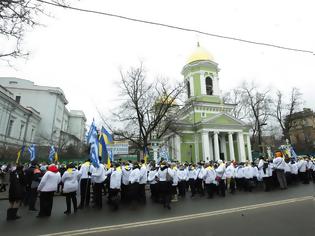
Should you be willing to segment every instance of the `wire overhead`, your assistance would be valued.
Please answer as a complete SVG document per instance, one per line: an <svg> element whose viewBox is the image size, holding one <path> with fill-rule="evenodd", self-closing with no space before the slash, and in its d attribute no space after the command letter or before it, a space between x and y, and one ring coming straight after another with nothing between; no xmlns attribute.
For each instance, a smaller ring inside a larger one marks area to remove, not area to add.
<svg viewBox="0 0 315 236"><path fill-rule="evenodd" d="M274 44L255 41L229 36L216 34L198 30L199 29L194 29L177 26L151 21L134 18L124 16L105 12L74 7L58 3L45 1L46 0L36 0L39 2L57 7L83 12L90 13L112 17L118 18L130 21L136 22L153 25L163 27L179 30L183 31L190 32L198 33L203 35L210 36L218 38L230 40L257 45L270 47L297 52L306 53L310 54L315 55L314 51L296 48L287 47L279 45Z"/></svg>

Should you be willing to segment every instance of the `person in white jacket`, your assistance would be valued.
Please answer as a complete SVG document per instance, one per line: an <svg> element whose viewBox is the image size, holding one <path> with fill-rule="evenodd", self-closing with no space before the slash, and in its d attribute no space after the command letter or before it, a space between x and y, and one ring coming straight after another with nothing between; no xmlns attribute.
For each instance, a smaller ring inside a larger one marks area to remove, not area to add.
<svg viewBox="0 0 315 236"><path fill-rule="evenodd" d="M183 198L185 197L186 193L186 186L188 178L188 172L185 166L186 165L181 165L180 164L179 169L177 172L178 182L178 186L179 196Z"/></svg>
<svg viewBox="0 0 315 236"><path fill-rule="evenodd" d="M133 162L133 168L129 176L129 184L130 182L128 198L132 201L132 200L139 201L138 194L139 190L140 174L140 167L138 163L139 162L135 162L134 164Z"/></svg>
<svg viewBox="0 0 315 236"><path fill-rule="evenodd" d="M130 185L129 182L129 177L131 173L132 170L130 164L127 162L123 164L121 168L122 168L122 177L121 194L121 198L122 202L129 202L128 194Z"/></svg>
<svg viewBox="0 0 315 236"><path fill-rule="evenodd" d="M299 176L302 181L304 181L301 183L305 184L309 184L309 180L307 174L307 161L302 157L300 157L298 162L298 166Z"/></svg>
<svg viewBox="0 0 315 236"><path fill-rule="evenodd" d="M216 187L216 172L212 165L208 163L206 163L205 168L205 173L204 177L205 185L205 189L208 195L208 198L213 198L213 195L215 191Z"/></svg>
<svg viewBox="0 0 315 236"><path fill-rule="evenodd" d="M236 168L235 173L236 186L239 191L245 190L244 189L244 185L245 181L244 174L244 163L239 163Z"/></svg>
<svg viewBox="0 0 315 236"><path fill-rule="evenodd" d="M195 167L195 165L194 164L190 164L188 170L188 182L190 189L191 193L191 197L194 197L196 192L196 185L197 173Z"/></svg>
<svg viewBox="0 0 315 236"><path fill-rule="evenodd" d="M235 185L235 169L234 164L232 161L227 167L225 171L226 181L227 191L231 192L229 193L234 193L236 188Z"/></svg>
<svg viewBox="0 0 315 236"><path fill-rule="evenodd" d="M163 201L163 206L168 209L171 209L170 205L171 197L171 193L172 179L174 176L174 172L170 169L165 161L164 161L160 164L160 168L158 170L156 175L158 179L159 183L159 190L161 195L162 203Z"/></svg>
<svg viewBox="0 0 315 236"><path fill-rule="evenodd" d="M147 176L148 172L147 170L147 166L145 162L145 160L141 160L140 173L139 190L139 200L142 204L146 203L146 200L145 187L147 183Z"/></svg>
<svg viewBox="0 0 315 236"><path fill-rule="evenodd" d="M226 180L225 171L226 167L225 163L221 160L218 160L218 165L216 169L215 168L216 174L216 180L218 183L218 188L220 196L225 197L225 178Z"/></svg>
<svg viewBox="0 0 315 236"><path fill-rule="evenodd" d="M37 217L49 217L51 214L51 212L53 204L53 199L54 193L57 189L58 185L59 184L61 180L61 176L59 172L57 167L54 165L49 165L48 170L44 175L41 180L40 184L38 186L38 191L40 191L40 209L39 213Z"/></svg>
<svg viewBox="0 0 315 236"><path fill-rule="evenodd" d="M110 187L108 199L109 204L113 207L114 210L117 210L119 205L118 204L119 200L118 199L119 192L121 188L122 172L121 168L119 163L114 163L114 168L111 174L110 179Z"/></svg>
<svg viewBox="0 0 315 236"><path fill-rule="evenodd" d="M90 200L90 194L91 178L92 166L89 160L88 160L83 164L82 164L79 171L80 175L80 192L81 198L79 208L82 209L86 206L89 206Z"/></svg>
<svg viewBox="0 0 315 236"><path fill-rule="evenodd" d="M159 198L158 185L156 180L156 176L158 168L158 167L155 166L155 163L151 163L150 168L150 170L148 176L148 181L150 185L151 197L151 198L154 202L158 202Z"/></svg>
<svg viewBox="0 0 315 236"><path fill-rule="evenodd" d="M75 169L75 165L71 162L67 167L67 169L62 176L61 180L63 184L63 192L66 198L66 201L67 209L64 213L68 215L69 214L71 213L71 201L72 199L73 209L75 214L77 210L77 202L76 193L78 189L79 185L79 172Z"/></svg>
<svg viewBox="0 0 315 236"><path fill-rule="evenodd" d="M177 191L178 181L178 174L177 174L178 172L177 165L176 163L172 163L171 166L171 170L173 171L172 186L172 202L174 202L178 201Z"/></svg>
<svg viewBox="0 0 315 236"><path fill-rule="evenodd" d="M253 177L254 177L254 173L251 163L248 161L245 166L243 170L244 174L245 182L244 186L244 190L247 191L252 192L252 189L254 184Z"/></svg>
<svg viewBox="0 0 315 236"><path fill-rule="evenodd" d="M260 159L258 165L258 170L259 178L263 180L264 186L264 190L267 192L271 190L272 184L271 179L272 173L270 176L269 169L269 165L268 161L263 158L265 157L260 157Z"/></svg>
<svg viewBox="0 0 315 236"><path fill-rule="evenodd" d="M91 169L91 176L94 183L93 188L94 201L94 205L93 207L101 209L102 207L102 191L106 177L106 175L105 166L101 163L99 163L98 166L93 166Z"/></svg>
<svg viewBox="0 0 315 236"><path fill-rule="evenodd" d="M277 151L275 154L276 158L274 158L273 162L275 171L276 171L277 178L280 185L280 187L283 191L283 189L287 189L287 184L285 176L285 161L283 157L283 155L281 151Z"/></svg>

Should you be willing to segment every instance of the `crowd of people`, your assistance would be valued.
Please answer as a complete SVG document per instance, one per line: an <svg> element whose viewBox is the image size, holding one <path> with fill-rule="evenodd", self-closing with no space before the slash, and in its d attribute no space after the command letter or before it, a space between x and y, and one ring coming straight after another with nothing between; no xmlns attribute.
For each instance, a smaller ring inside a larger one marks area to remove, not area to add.
<svg viewBox="0 0 315 236"><path fill-rule="evenodd" d="M171 202L184 198L189 192L192 199L197 196L211 198L216 196L225 197L226 193L234 194L237 190L250 192L257 186L262 185L265 191L270 191L277 188L284 189L300 181L308 185L312 180L315 184L315 159L308 157L302 157L295 161L284 157L280 151L275 153L275 158L271 159L261 158L256 162L250 162L238 163L234 161L225 162L221 160L214 162L184 163L161 161L157 164L153 161L146 163L143 159L139 162L118 161L111 164L109 168L101 163L97 166L93 165L89 160L79 165L72 163L61 165L32 162L28 165L1 165L1 173L9 172L9 200L10 206L7 211L7 220L14 220L20 218L17 213L20 206L28 206L29 211L37 211L36 204L39 193L39 209L37 217L49 217L52 211L54 194L59 191L65 196L66 204L66 216L79 210L90 206L101 209L104 195L107 196L107 202L113 210L117 210L120 204L135 202L145 204L147 199L146 190L149 186L152 201L162 204L164 208L171 209ZM77 204L77 193L80 200Z"/></svg>

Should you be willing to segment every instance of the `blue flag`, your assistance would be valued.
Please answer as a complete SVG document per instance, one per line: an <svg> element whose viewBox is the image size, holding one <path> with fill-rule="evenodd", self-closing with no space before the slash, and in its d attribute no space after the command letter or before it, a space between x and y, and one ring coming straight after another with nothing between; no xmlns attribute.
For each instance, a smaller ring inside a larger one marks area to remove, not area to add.
<svg viewBox="0 0 315 236"><path fill-rule="evenodd" d="M98 146L99 148L98 136L97 129L94 123L94 119L93 122L90 128L88 140L88 142L90 146L90 158L92 163L95 167L99 167L99 163L100 163L99 159L99 155Z"/></svg>
<svg viewBox="0 0 315 236"><path fill-rule="evenodd" d="M102 158L103 161L106 161L106 157L108 156L108 153L105 141L105 137L103 136L105 136L102 132L99 139L99 148L100 146L99 154Z"/></svg>
<svg viewBox="0 0 315 236"><path fill-rule="evenodd" d="M35 145L33 144L28 147L28 151L30 154L30 161L36 160L34 159L36 158L35 151Z"/></svg>
<svg viewBox="0 0 315 236"><path fill-rule="evenodd" d="M105 137L105 142L107 145L113 142L113 139L110 133L103 127L102 126L101 133L105 135L105 136L104 139Z"/></svg>
<svg viewBox="0 0 315 236"><path fill-rule="evenodd" d="M290 147L291 157L292 159L297 160L297 155L292 146Z"/></svg>
<svg viewBox="0 0 315 236"><path fill-rule="evenodd" d="M92 134L94 130L95 128L96 130L96 125L95 124L94 117L90 127L88 134L86 135L87 141L89 144L90 142L90 141Z"/></svg>
<svg viewBox="0 0 315 236"><path fill-rule="evenodd" d="M53 162L54 161L55 153L55 149L53 145L50 147L49 157L50 158L48 158L50 162Z"/></svg>

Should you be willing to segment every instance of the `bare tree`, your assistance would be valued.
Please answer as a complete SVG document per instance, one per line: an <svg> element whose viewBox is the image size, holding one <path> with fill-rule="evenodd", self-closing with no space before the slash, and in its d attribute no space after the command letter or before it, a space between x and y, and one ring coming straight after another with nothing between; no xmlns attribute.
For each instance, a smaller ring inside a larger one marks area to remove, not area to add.
<svg viewBox="0 0 315 236"><path fill-rule="evenodd" d="M6 47L1 47L0 52L0 59L8 62L12 58L23 57L29 54L23 50L21 44L25 34L26 30L40 24L37 19L39 15L46 13L44 11L45 7L43 2L36 0L0 0L0 41L2 45L6 45ZM62 6L66 4L64 0L55 0L53 2Z"/></svg>
<svg viewBox="0 0 315 236"><path fill-rule="evenodd" d="M115 137L125 139L132 141L134 145L141 149L143 149L148 146L149 140L162 137L165 132L169 130L174 119L174 112L177 108L176 100L182 92L184 88L183 84L176 84L175 86L171 86L168 80L157 79L153 82L148 82L148 80L142 64L137 68L132 68L125 73L121 71L121 95L126 99L114 115L116 121L124 125L120 128L113 128Z"/></svg>
<svg viewBox="0 0 315 236"><path fill-rule="evenodd" d="M249 120L252 126L253 132L253 139L255 142L255 137L257 137L257 144L261 151L263 151L262 142L262 138L263 128L267 125L267 121L270 115L271 103L272 101L270 97L270 89L260 90L260 88L253 83L250 84L244 83L241 88L243 92L244 96L244 101L246 101L246 105L248 109L248 114Z"/></svg>
<svg viewBox="0 0 315 236"><path fill-rule="evenodd" d="M226 103L234 104L235 106L233 110L232 111L232 115L236 118L242 120L246 119L248 114L247 109L248 109L246 100L244 96L244 91L240 88L236 88L228 92L223 95L223 102Z"/></svg>
<svg viewBox="0 0 315 236"><path fill-rule="evenodd" d="M273 114L274 118L275 117L279 124L281 128L283 136L284 139L288 139L290 142L290 138L289 131L292 126L293 114L299 109L301 104L302 104L302 94L298 88L293 87L291 91L289 100L288 102L282 101L285 99L284 98L283 94L279 89L276 94L276 98L274 102L274 108L275 112Z"/></svg>

